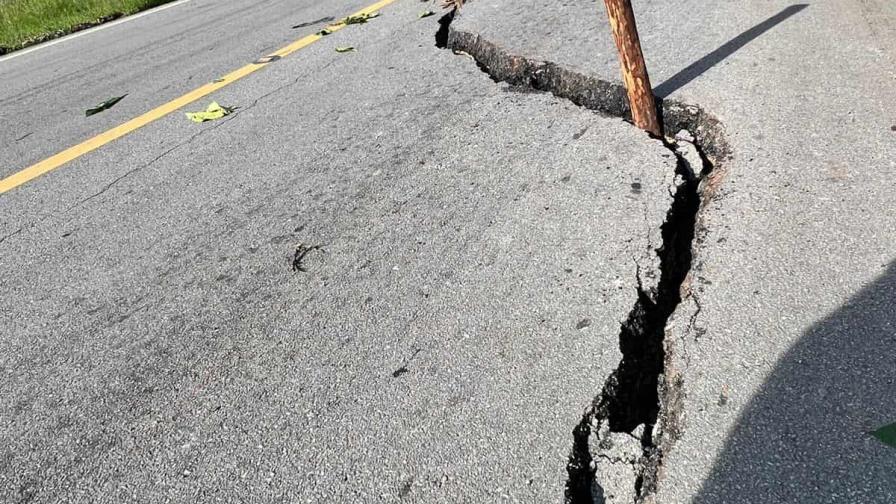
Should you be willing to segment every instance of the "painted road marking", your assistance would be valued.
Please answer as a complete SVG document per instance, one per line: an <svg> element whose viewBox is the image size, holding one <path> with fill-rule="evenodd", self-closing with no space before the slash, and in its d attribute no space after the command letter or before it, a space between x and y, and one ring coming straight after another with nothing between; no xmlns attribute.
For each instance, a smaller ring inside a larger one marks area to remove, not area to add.
<svg viewBox="0 0 896 504"><path fill-rule="evenodd" d="M0 195L34 179L132 132L224 87L255 72L277 60L287 56L321 39L323 36L316 33L301 38L282 48L254 62L244 66L212 82L202 86L122 124L106 131L7 177L0 181ZM396 0L381 0L351 15L353 16L369 15L394 2ZM327 26L332 33L346 27L343 22Z"/></svg>
<svg viewBox="0 0 896 504"><path fill-rule="evenodd" d="M65 36L14 52L6 56L0 57L0 63L64 42L105 29L143 17L152 14L157 13L189 2L193 0L177 0L177 1L169 3L116 20L70 34Z"/></svg>

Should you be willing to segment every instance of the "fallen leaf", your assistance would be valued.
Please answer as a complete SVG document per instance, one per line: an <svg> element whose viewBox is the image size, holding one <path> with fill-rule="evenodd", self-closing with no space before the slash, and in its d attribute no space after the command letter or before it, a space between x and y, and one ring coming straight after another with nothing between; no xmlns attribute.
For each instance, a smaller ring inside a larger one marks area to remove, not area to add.
<svg viewBox="0 0 896 504"><path fill-rule="evenodd" d="M308 271L303 263L306 256L312 251L319 250L323 250L323 246L319 245L305 246L304 244L300 244L296 247L292 263L292 269L296 272L306 272Z"/></svg>
<svg viewBox="0 0 896 504"><path fill-rule="evenodd" d="M374 12L372 13L363 13L349 16L340 21L340 23L346 25L357 24L361 24L365 23L369 20L377 17L381 14L378 12Z"/></svg>
<svg viewBox="0 0 896 504"><path fill-rule="evenodd" d="M300 23L292 26L291 28L294 29L301 28L305 27L324 22L328 22L334 19L331 15L317 20L306 22Z"/></svg>
<svg viewBox="0 0 896 504"><path fill-rule="evenodd" d="M466 2L466 0L443 0L442 5L443 9L452 9L456 11L462 8Z"/></svg>
<svg viewBox="0 0 896 504"><path fill-rule="evenodd" d="M336 46L335 51L339 53L344 53L353 51L356 49L352 46L345 46L343 47L337 47Z"/></svg>
<svg viewBox="0 0 896 504"><path fill-rule="evenodd" d="M896 423L884 426L871 433L873 436L883 443L892 447L896 448Z"/></svg>
<svg viewBox="0 0 896 504"><path fill-rule="evenodd" d="M112 107L128 95L127 94L120 96L111 98L107 100L92 108L87 109L85 112L85 116L89 117L95 114L99 113Z"/></svg>
<svg viewBox="0 0 896 504"><path fill-rule="evenodd" d="M231 114L237 107L225 107L220 105L216 102L212 102L206 109L205 111L195 112L187 112L186 116L194 122L201 123L207 121L219 119Z"/></svg>

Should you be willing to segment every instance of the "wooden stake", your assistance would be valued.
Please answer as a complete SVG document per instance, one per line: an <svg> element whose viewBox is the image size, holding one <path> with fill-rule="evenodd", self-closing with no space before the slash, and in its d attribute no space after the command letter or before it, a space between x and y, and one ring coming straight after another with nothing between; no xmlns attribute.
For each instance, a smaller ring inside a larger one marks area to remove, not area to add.
<svg viewBox="0 0 896 504"><path fill-rule="evenodd" d="M631 0L604 0L614 37L618 50L624 82L628 95L634 124L639 127L657 136L662 136L662 131L657 115L656 104L642 52L631 2Z"/></svg>

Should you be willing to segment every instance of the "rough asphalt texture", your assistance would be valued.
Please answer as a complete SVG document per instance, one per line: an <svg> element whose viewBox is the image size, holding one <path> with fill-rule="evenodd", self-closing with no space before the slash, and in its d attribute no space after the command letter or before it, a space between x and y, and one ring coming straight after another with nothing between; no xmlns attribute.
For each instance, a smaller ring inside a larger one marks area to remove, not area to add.
<svg viewBox="0 0 896 504"><path fill-rule="evenodd" d="M419 2L398 1L367 25L352 26L188 108L196 111L213 99L241 110L224 120L197 126L176 113L0 197L0 392L0 500L7 502L429 502L556 501L562 498L572 428L619 359L617 328L634 304L636 269L644 279L657 278L655 251L671 197L675 159L666 147L618 119L604 118L546 94L528 93L492 82L467 58L433 46L437 17L418 20ZM4 176L302 36L291 25L354 12L359 3L197 1L2 63L2 84L12 92L1 102ZM85 119L82 109L125 91L130 95L110 111ZM293 269L299 244L315 248ZM355 45L356 53L337 54L337 45Z"/></svg>
<svg viewBox="0 0 896 504"><path fill-rule="evenodd" d="M682 305L666 336L676 346L675 369L684 379L683 434L665 458L656 503L807 502L896 502L896 460L893 450L872 439L867 432L896 420L896 353L896 316L891 308L896 290L896 229L894 175L896 168L896 33L896 4L879 0L814 2L808 5L781 1L719 2L635 0L634 4L653 82L658 94L702 106L721 120L734 156L720 165L725 177L713 200L705 207L689 298ZM497 1L471 3L451 27L480 35L515 54L551 61L602 79L618 81L618 65L602 8L584 0L553 3Z"/></svg>

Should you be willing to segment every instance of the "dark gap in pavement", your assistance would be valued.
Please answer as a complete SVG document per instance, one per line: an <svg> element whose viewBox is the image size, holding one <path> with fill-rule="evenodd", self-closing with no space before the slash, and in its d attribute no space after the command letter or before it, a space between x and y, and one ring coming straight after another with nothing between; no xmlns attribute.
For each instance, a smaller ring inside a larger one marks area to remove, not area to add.
<svg viewBox="0 0 896 504"><path fill-rule="evenodd" d="M596 479L590 440L593 433L601 442L596 450L604 450L604 440L610 437L602 431L605 425L609 433L623 433L635 435L641 441L642 455L635 468L637 474L633 482L635 494L639 501L655 491L658 470L662 460L662 451L654 434L663 403L660 393L664 388L663 379L666 361L665 332L666 324L681 302L681 287L690 272L693 258L692 248L701 201L699 181L712 172L712 165L701 166L698 173L670 142L665 144L678 158L677 173L682 179L661 229L663 245L656 252L660 259L660 281L656 292L645 291L638 277L638 298L626 321L621 324L619 339L620 350L623 356L617 368L607 379L601 392L594 400L573 431L574 440L573 449L569 459L566 501L573 504L602 502L603 490ZM644 426L640 434L636 433L638 426Z"/></svg>
<svg viewBox="0 0 896 504"><path fill-rule="evenodd" d="M450 26L454 18L456 11L453 9L444 15L438 20L439 28L435 35L435 44L437 48L443 49L447 48Z"/></svg>

